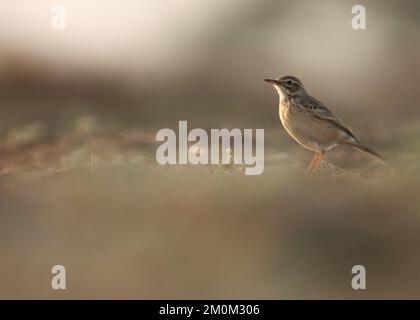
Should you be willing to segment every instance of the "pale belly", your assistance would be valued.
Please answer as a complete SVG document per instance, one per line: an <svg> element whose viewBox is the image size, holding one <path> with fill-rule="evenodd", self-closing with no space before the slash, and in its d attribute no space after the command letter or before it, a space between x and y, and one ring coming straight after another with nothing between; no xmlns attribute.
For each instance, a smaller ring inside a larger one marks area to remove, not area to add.
<svg viewBox="0 0 420 320"><path fill-rule="evenodd" d="M301 145L304 147L316 152L327 151L337 146L341 133L340 131L324 122L317 120L310 116L305 112L288 107L280 106L279 110L279 114L282 124L291 137Z"/></svg>

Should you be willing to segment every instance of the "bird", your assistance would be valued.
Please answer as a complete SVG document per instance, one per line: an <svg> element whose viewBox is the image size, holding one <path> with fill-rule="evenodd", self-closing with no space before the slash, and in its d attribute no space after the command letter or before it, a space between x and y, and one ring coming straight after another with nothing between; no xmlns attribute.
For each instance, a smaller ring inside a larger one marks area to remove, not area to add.
<svg viewBox="0 0 420 320"><path fill-rule="evenodd" d="M334 148L339 145L348 145L377 159L385 165L390 167L389 162L384 157L361 142L345 124L331 111L320 101L308 94L303 84L297 77L291 75L287 75L273 79L263 79L277 90L279 97L279 114L282 125L291 137L302 146L316 153L309 165L306 172L308 174L313 174L319 166L326 152Z"/></svg>

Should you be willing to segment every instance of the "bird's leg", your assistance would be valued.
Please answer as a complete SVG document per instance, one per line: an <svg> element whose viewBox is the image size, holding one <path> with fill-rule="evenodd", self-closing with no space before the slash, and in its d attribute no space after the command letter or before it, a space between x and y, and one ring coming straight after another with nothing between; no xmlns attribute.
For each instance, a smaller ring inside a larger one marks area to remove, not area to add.
<svg viewBox="0 0 420 320"><path fill-rule="evenodd" d="M311 173L314 173L317 169L323 158L325 153L325 151L322 151L318 153L318 156L316 161L313 166Z"/></svg>
<svg viewBox="0 0 420 320"><path fill-rule="evenodd" d="M313 168L314 166L321 154L318 152L317 152L311 161L308 167L306 172L307 174L311 174L313 172Z"/></svg>

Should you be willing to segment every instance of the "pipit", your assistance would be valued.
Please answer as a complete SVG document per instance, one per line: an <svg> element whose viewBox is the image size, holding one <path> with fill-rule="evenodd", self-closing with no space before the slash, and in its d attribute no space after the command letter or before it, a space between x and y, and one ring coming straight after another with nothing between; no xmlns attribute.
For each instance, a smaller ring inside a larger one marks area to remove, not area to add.
<svg viewBox="0 0 420 320"><path fill-rule="evenodd" d="M324 156L325 152L332 149L338 145L348 145L369 155L379 160L384 164L388 166L388 162L381 156L377 153L358 140L349 128L344 125L343 121L336 117L324 104L308 94L300 80L293 76L283 76L275 80L271 79L263 79L268 83L272 84L279 94L279 115L282 124L291 137L304 147L316 152L314 157L307 169L307 173L311 174L315 172Z"/></svg>

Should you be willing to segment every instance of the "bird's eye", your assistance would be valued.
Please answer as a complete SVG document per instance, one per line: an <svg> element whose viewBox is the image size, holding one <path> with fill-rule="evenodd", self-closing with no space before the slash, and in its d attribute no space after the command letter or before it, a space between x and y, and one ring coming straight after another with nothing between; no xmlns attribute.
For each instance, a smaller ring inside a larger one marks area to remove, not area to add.
<svg viewBox="0 0 420 320"><path fill-rule="evenodd" d="M293 82L290 80L288 80L287 83L288 86L292 86Z"/></svg>

